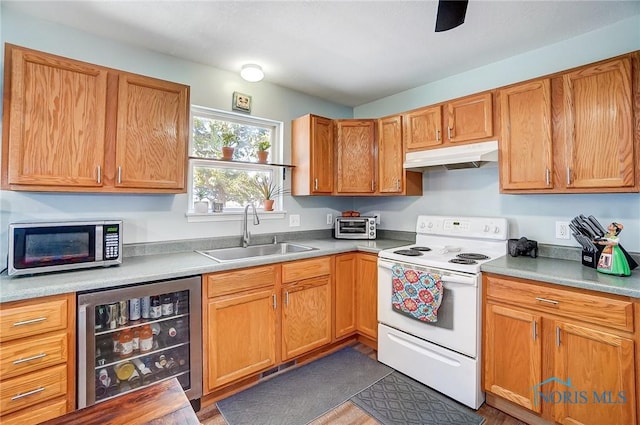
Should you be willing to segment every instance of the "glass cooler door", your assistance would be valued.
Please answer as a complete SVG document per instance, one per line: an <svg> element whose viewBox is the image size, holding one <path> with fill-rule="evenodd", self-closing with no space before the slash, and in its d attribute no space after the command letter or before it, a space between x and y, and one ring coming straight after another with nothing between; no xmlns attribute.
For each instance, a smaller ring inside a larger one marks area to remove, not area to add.
<svg viewBox="0 0 640 425"><path fill-rule="evenodd" d="M174 377L178 379L190 400L201 397L201 303L200 299L201 287L200 277L195 277L142 285L120 289L78 295L78 373L78 403L80 408L106 400Z"/></svg>

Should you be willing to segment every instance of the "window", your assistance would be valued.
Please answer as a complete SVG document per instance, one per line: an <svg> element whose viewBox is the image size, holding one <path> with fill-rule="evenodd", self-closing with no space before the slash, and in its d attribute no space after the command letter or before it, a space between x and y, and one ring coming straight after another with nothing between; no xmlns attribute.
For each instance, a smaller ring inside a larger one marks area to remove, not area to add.
<svg viewBox="0 0 640 425"><path fill-rule="evenodd" d="M189 162L190 179L189 190L189 213L194 212L194 201L205 200L209 203L209 212L241 212L246 204L251 203L260 208L264 208L265 195L263 194L265 187L275 189L275 210L282 210L282 193L283 181L280 167L258 163L258 153L259 148L267 151L271 162L278 162L282 143L282 123L274 121L201 107L192 106L192 132ZM223 160L223 146L234 147L233 160Z"/></svg>

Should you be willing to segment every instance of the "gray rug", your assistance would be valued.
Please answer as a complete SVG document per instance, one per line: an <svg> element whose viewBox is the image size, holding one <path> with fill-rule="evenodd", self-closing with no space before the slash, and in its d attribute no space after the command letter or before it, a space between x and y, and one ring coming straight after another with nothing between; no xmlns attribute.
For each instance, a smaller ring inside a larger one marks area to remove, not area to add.
<svg viewBox="0 0 640 425"><path fill-rule="evenodd" d="M359 393L350 400L384 425L477 425L484 423L484 418L478 415L472 410L421 384L398 372L395 371Z"/></svg>
<svg viewBox="0 0 640 425"><path fill-rule="evenodd" d="M366 356L351 348L345 348L333 354L275 377L246 390L218 402L217 406L220 412L229 425L304 425L336 407L391 373L393 369Z"/></svg>

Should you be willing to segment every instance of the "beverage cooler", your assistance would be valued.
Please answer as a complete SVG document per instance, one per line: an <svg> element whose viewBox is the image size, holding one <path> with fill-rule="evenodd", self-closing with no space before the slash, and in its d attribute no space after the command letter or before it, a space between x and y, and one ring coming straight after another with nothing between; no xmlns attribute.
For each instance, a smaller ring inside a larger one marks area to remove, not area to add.
<svg viewBox="0 0 640 425"><path fill-rule="evenodd" d="M188 398L198 405L202 392L201 294L201 279L199 276L174 280L170 280L110 290L78 294L78 408L92 405L177 376Z"/></svg>

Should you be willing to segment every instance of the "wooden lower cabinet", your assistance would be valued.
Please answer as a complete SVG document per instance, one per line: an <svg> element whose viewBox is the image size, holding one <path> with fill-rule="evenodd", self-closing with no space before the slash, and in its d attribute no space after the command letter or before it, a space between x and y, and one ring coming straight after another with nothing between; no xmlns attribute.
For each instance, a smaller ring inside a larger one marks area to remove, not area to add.
<svg viewBox="0 0 640 425"><path fill-rule="evenodd" d="M489 394L512 403L499 406L511 415L522 418L534 411L535 416L528 416L527 422L541 420L534 423L585 424L637 424L636 372L638 361L637 337L634 331L634 318L638 313L639 305L631 298L561 287L538 282L484 273L483 375L484 389ZM610 325L606 318L609 313L613 319ZM602 312L601 306L608 306Z"/></svg>
<svg viewBox="0 0 640 425"><path fill-rule="evenodd" d="M356 329L357 276L357 258L360 254L352 253L337 255L335 259L334 286L334 335L336 339L355 333Z"/></svg>
<svg viewBox="0 0 640 425"><path fill-rule="evenodd" d="M356 276L356 327L358 333L377 341L377 330L378 326L377 315L378 285L377 278L378 274L377 261L378 256L374 254L358 253L356 259L357 259L356 268L357 273Z"/></svg>
<svg viewBox="0 0 640 425"><path fill-rule="evenodd" d="M277 363L277 299L276 286L280 284L280 265L270 265L229 272L206 274L203 280L204 284L203 309L204 314L203 329L203 386L205 394L236 380L267 369Z"/></svg>
<svg viewBox="0 0 640 425"><path fill-rule="evenodd" d="M34 424L63 415L75 409L75 351L76 342L75 327L76 306L75 293L0 304L0 423L27 425Z"/></svg>

